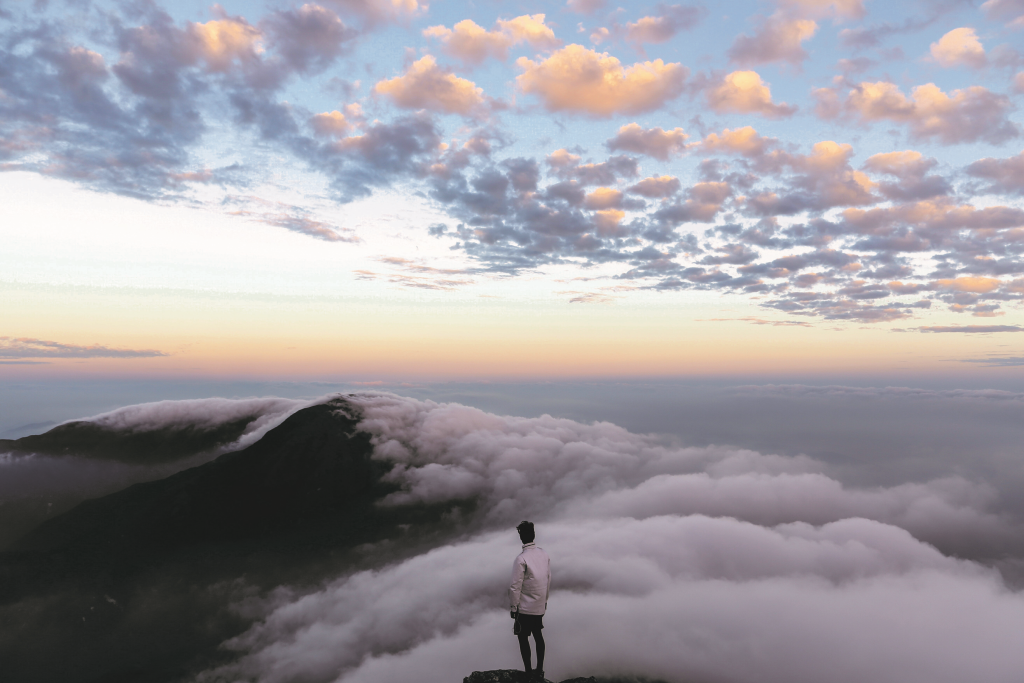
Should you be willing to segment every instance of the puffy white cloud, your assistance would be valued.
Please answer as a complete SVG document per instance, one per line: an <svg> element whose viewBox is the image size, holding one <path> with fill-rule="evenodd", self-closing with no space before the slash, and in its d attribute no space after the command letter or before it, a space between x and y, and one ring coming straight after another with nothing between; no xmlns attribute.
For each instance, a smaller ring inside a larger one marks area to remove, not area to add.
<svg viewBox="0 0 1024 683"><path fill-rule="evenodd" d="M262 34L258 29L239 17L225 17L204 23L193 23L189 25L188 32L195 40L200 54L212 70L224 71L236 60L251 60L263 51Z"/></svg>
<svg viewBox="0 0 1024 683"><path fill-rule="evenodd" d="M479 64L489 57L501 60L507 59L509 49L516 44L525 43L536 49L552 48L561 45L551 28L545 24L545 14L523 15L510 20L498 20L492 30L488 31L471 20L464 20L457 23L450 29L441 25L429 27L423 31L423 35L440 40L445 53L471 64Z"/></svg>
<svg viewBox="0 0 1024 683"><path fill-rule="evenodd" d="M413 63L402 76L380 81L373 87L373 92L388 97L398 106L403 108L420 109L452 114L472 115L482 113L486 102L482 90L471 81L457 76L440 68L432 56L427 55Z"/></svg>
<svg viewBox="0 0 1024 683"><path fill-rule="evenodd" d="M983 140L994 143L1002 142L1020 135L1019 127L1007 118L1011 105L1007 97L996 94L981 86L972 86L947 93L931 83L915 87L907 98L893 82L862 82L849 92L846 100L842 105L847 112L865 122L884 120L907 124L914 139L935 139L945 145ZM818 113L836 113L840 104L837 97L831 107Z"/></svg>
<svg viewBox="0 0 1024 683"><path fill-rule="evenodd" d="M865 163L865 167L873 171L887 173L902 178L909 178L922 176L935 164L934 160L927 159L919 152L910 150L873 154Z"/></svg>
<svg viewBox="0 0 1024 683"><path fill-rule="evenodd" d="M534 15L522 15L509 20L498 20L497 25L501 30L512 37L514 44L525 42L535 49L544 49L556 47L561 44L550 27L545 24L545 14L536 14Z"/></svg>
<svg viewBox="0 0 1024 683"><path fill-rule="evenodd" d="M943 67L950 67L962 65L974 68L979 68L985 65L987 61L984 49L973 28L961 27L950 31L941 37L939 41L931 44L930 49L930 56Z"/></svg>
<svg viewBox="0 0 1024 683"><path fill-rule="evenodd" d="M777 104L773 102L768 84L764 83L759 74L753 71L734 71L724 77L719 84L709 87L705 92L708 103L717 113L757 113L769 118L779 118L791 116L797 109L785 103Z"/></svg>
<svg viewBox="0 0 1024 683"><path fill-rule="evenodd" d="M708 134L701 143L702 148L710 152L724 152L735 153L751 157L761 156L766 150L777 142L775 139L764 137L758 134L752 126L745 126L734 130L724 129L720 135L713 132Z"/></svg>
<svg viewBox="0 0 1024 683"><path fill-rule="evenodd" d="M599 53L576 44L571 44L557 51L545 60L538 62L522 57L516 63L525 72L516 77L517 86L525 93L537 95L548 111L565 111L583 113L599 117L607 117L617 113L636 114L654 110L680 95L689 72L682 64L664 62L660 59L637 63L625 68L618 59L605 53Z"/></svg>

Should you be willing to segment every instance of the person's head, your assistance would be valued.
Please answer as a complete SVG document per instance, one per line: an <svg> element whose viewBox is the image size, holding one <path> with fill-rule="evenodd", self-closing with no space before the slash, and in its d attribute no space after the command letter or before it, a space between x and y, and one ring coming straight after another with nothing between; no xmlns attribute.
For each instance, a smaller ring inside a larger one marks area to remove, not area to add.
<svg viewBox="0 0 1024 683"><path fill-rule="evenodd" d="M522 521L516 528L520 536L522 543L526 544L535 541L535 532L533 523L528 521Z"/></svg>

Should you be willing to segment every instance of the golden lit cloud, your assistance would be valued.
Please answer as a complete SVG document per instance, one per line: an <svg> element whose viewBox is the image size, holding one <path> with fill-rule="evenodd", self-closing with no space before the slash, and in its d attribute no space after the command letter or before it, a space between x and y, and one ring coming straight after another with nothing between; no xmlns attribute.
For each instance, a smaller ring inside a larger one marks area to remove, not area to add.
<svg viewBox="0 0 1024 683"><path fill-rule="evenodd" d="M1006 117L1012 106L1007 97L993 93L981 86L973 86L945 93L933 83L915 87L907 98L893 82L862 82L849 92L845 102L841 102L833 89L824 89L832 100L824 110L819 106L818 113L827 117L837 116L844 112L867 122L885 120L908 124L912 138L937 138L940 143L951 144L981 140L997 143L1020 135L1019 127ZM821 102L822 94L819 90L816 94Z"/></svg>
<svg viewBox="0 0 1024 683"><path fill-rule="evenodd" d="M624 211L612 209L603 210L597 211L595 215L595 223L598 234L605 237L618 236L620 233L620 224L625 216Z"/></svg>
<svg viewBox="0 0 1024 683"><path fill-rule="evenodd" d="M651 198L664 198L674 194L681 189L681 184L678 178L671 176L663 175L665 176L651 177L643 179L628 189L632 193Z"/></svg>
<svg viewBox="0 0 1024 683"><path fill-rule="evenodd" d="M253 57L262 52L261 40L262 36L259 30L240 18L228 17L203 23L194 23L189 25L190 33L197 41L201 55L213 70L226 70L235 59L245 59Z"/></svg>
<svg viewBox="0 0 1024 683"><path fill-rule="evenodd" d="M705 150L713 152L728 152L740 154L747 156L756 156L762 154L774 140L759 135L752 126L733 129L724 129L721 134L711 133L707 135L701 144Z"/></svg>
<svg viewBox="0 0 1024 683"><path fill-rule="evenodd" d="M330 112L315 114L310 121L311 125L317 134L323 136L338 136L343 134L350 128L350 124L344 115L339 111L335 110Z"/></svg>
<svg viewBox="0 0 1024 683"><path fill-rule="evenodd" d="M583 113L600 117L607 117L617 113L634 114L655 110L681 94L688 70L679 63L665 63L661 60L647 61L624 67L618 59L605 53L599 53L573 43L556 52L545 60L538 62L525 58L517 59L517 64L524 72L516 78L519 89L525 93L537 95L549 111L565 111Z"/></svg>
<svg viewBox="0 0 1024 683"><path fill-rule="evenodd" d="M425 109L438 112L471 115L483 109L485 102L482 89L478 87L471 81L458 77L439 68L433 56L427 55L412 64L402 76L378 82L373 88L374 93L388 96L398 107L414 109Z"/></svg>
<svg viewBox="0 0 1024 683"><path fill-rule="evenodd" d="M978 294L989 293L999 288L1001 281L995 278L976 276L974 277L968 276L951 279L941 279L936 281L935 285L940 288L952 291L974 293Z"/></svg>
<svg viewBox="0 0 1024 683"><path fill-rule="evenodd" d="M527 43L536 50L557 47L560 43L551 28L545 24L545 14L535 15L523 15L510 20L499 20L494 29L488 31L471 20L464 20L457 23L450 29L441 25L429 27L422 32L424 36L438 39L442 43L445 53L471 64L479 64L489 57L504 60L508 58L508 50L513 46L520 43Z"/></svg>
<svg viewBox="0 0 1024 683"><path fill-rule="evenodd" d="M612 188L600 187L585 196L584 207L590 210L620 208L624 194L620 191Z"/></svg>
<svg viewBox="0 0 1024 683"><path fill-rule="evenodd" d="M797 109L784 103L778 104L773 103L769 86L763 82L759 74L753 71L736 71L727 75L720 84L707 90L706 95L709 104L717 113L756 113L771 118L778 118L792 115Z"/></svg>
<svg viewBox="0 0 1024 683"><path fill-rule="evenodd" d="M984 49L973 28L961 27L948 32L938 41L930 45L930 56L943 67L951 67L963 65L975 68L980 68L986 64L986 57Z"/></svg>

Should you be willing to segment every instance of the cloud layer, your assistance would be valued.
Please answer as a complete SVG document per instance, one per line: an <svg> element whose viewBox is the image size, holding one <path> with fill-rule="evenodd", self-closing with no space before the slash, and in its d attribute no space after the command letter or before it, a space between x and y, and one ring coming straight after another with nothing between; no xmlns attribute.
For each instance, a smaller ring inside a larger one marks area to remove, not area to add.
<svg viewBox="0 0 1024 683"><path fill-rule="evenodd" d="M582 424L560 419L502 417L463 406L368 394L351 397L365 411L362 427L374 434L376 456L397 462L391 476L405 487L386 504L478 498L477 531L463 541L388 566L343 577L310 592L281 588L262 603L263 618L249 631L224 645L240 657L233 664L201 674L197 680L316 681L447 680L474 669L514 667L517 654L502 607L505 574L518 546L510 530L521 517L538 521L538 542L552 555L555 580L546 621L550 677L611 674L642 675L668 680L907 681L1011 680L1023 662L1011 634L1024 623L1024 601L983 565L947 556L921 539L962 546L968 538L1018 536L1014 523L992 511L992 491L962 479L869 489L844 488L809 458L770 456L734 448L669 448L606 423Z"/></svg>

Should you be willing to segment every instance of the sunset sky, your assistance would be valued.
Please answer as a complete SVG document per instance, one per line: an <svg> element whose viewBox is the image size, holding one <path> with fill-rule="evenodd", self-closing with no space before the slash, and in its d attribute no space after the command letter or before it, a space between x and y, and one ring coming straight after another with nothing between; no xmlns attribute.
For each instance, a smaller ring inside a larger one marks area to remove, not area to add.
<svg viewBox="0 0 1024 683"><path fill-rule="evenodd" d="M63 377L197 377L356 381L651 377L871 375L906 384L939 374L954 382L1001 382L1022 372L1024 328L1024 4L1020 0L956 1L798 0L688 4L421 2L417 0L321 0L322 4L275 2L0 2L0 377L8 381Z"/></svg>

